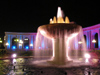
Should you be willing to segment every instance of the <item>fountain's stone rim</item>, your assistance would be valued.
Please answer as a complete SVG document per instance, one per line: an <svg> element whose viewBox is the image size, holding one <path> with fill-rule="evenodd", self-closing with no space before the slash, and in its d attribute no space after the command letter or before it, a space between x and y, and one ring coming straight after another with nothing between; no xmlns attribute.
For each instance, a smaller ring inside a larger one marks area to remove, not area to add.
<svg viewBox="0 0 100 75"><path fill-rule="evenodd" d="M45 31L46 34L42 34L42 35L53 38L56 37L58 37L60 35L65 35L67 33L68 36L73 33L79 33L80 31L81 29L82 31L82 27L80 25L69 23L55 23L51 24L41 25L38 29L38 31Z"/></svg>
<svg viewBox="0 0 100 75"><path fill-rule="evenodd" d="M76 32L81 31L79 30L83 28L80 26L80 25L68 23L53 23L55 24L50 24L42 25L37 29L39 30L43 30L48 32L52 30L53 32L58 31L59 33L59 29L61 31L67 30L67 32L72 31L72 32Z"/></svg>

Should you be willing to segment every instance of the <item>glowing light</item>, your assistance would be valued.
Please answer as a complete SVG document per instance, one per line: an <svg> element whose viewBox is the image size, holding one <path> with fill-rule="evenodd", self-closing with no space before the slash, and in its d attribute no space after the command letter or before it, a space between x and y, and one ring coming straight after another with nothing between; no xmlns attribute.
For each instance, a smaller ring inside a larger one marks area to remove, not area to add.
<svg viewBox="0 0 100 75"><path fill-rule="evenodd" d="M86 58L90 58L91 56L87 53L83 56Z"/></svg>
<svg viewBox="0 0 100 75"><path fill-rule="evenodd" d="M13 40L18 42L19 40L20 39L15 39Z"/></svg>
<svg viewBox="0 0 100 75"><path fill-rule="evenodd" d="M18 42L21 44L23 44L23 41L21 40Z"/></svg>
<svg viewBox="0 0 100 75"><path fill-rule="evenodd" d="M50 21L52 21L52 18L50 18Z"/></svg>
<svg viewBox="0 0 100 75"><path fill-rule="evenodd" d="M16 63L16 59L13 59L13 64Z"/></svg>
<svg viewBox="0 0 100 75"><path fill-rule="evenodd" d="M16 46L11 47L14 49L16 49Z"/></svg>
<svg viewBox="0 0 100 75"><path fill-rule="evenodd" d="M19 44L19 46L22 46L22 44Z"/></svg>
<svg viewBox="0 0 100 75"><path fill-rule="evenodd" d="M70 35L69 39L71 39L76 36L78 35L78 33L74 33Z"/></svg>
<svg viewBox="0 0 100 75"><path fill-rule="evenodd" d="M93 38L92 43L96 43L96 40L94 39Z"/></svg>
<svg viewBox="0 0 100 75"><path fill-rule="evenodd" d="M30 44L30 46L33 46L33 44Z"/></svg>
<svg viewBox="0 0 100 75"><path fill-rule="evenodd" d="M12 54L12 57L15 58L17 57L17 54L13 53L15 54Z"/></svg>
<svg viewBox="0 0 100 75"><path fill-rule="evenodd" d="M50 20L50 24L54 22L53 21L51 17Z"/></svg>
<svg viewBox="0 0 100 75"><path fill-rule="evenodd" d="M26 40L28 40L28 38L23 39Z"/></svg>
<svg viewBox="0 0 100 75"><path fill-rule="evenodd" d="M57 16L57 18L62 17L62 11L60 7L58 7Z"/></svg>
<svg viewBox="0 0 100 75"><path fill-rule="evenodd" d="M27 46L24 48L29 49L29 47Z"/></svg>
<svg viewBox="0 0 100 75"><path fill-rule="evenodd" d="M88 58L84 60L86 61L84 62L89 63L89 59Z"/></svg>
<svg viewBox="0 0 100 75"><path fill-rule="evenodd" d="M7 47L9 44L10 43L6 43Z"/></svg>
<svg viewBox="0 0 100 75"><path fill-rule="evenodd" d="M2 40L0 40L0 43L2 43Z"/></svg>
<svg viewBox="0 0 100 75"><path fill-rule="evenodd" d="M46 32L42 30L39 32L44 35L45 33L46 35Z"/></svg>
<svg viewBox="0 0 100 75"><path fill-rule="evenodd" d="M79 41L78 44L82 44L82 41Z"/></svg>

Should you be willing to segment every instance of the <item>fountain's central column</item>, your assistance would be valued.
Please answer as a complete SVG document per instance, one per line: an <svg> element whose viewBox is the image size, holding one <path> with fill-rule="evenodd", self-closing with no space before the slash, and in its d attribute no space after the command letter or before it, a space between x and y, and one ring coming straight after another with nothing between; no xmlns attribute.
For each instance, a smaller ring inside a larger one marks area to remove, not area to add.
<svg viewBox="0 0 100 75"><path fill-rule="evenodd" d="M67 60L66 53L66 49L65 44L66 46L64 38L56 38L54 39L53 40L53 62L56 64L65 64Z"/></svg>

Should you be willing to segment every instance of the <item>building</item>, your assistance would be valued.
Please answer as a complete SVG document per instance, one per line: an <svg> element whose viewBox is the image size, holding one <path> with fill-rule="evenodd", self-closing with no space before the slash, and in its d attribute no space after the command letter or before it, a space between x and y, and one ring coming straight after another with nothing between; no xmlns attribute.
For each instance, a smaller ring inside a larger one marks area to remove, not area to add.
<svg viewBox="0 0 100 75"><path fill-rule="evenodd" d="M21 33L15 32L5 32L4 41L5 43L4 44L6 49L9 50L14 50L12 51L17 50L33 50L34 49L34 45L36 36L36 33L25 33L19 32ZM84 28L83 27L83 32L86 42L86 43L88 50L90 50L94 49L99 50L100 48L100 24L98 24L93 26L92 26Z"/></svg>
<svg viewBox="0 0 100 75"><path fill-rule="evenodd" d="M5 32L4 41L4 43L5 49L10 50L24 50L22 49L29 50L33 50L34 49L34 45L36 34L37 33L25 33L19 32L21 33L15 32Z"/></svg>
<svg viewBox="0 0 100 75"><path fill-rule="evenodd" d="M96 25L84 28L83 29L83 33L85 37L86 41L86 43L88 50L94 49L99 50L100 48L100 24L98 24ZM95 43L95 41L96 41L96 42Z"/></svg>

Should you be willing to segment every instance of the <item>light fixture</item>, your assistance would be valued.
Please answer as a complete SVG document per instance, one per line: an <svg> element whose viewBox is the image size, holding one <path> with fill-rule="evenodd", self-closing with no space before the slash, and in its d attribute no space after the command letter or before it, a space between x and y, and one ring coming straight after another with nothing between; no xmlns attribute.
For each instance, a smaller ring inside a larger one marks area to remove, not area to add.
<svg viewBox="0 0 100 75"><path fill-rule="evenodd" d="M16 46L12 46L13 49L16 49Z"/></svg>
<svg viewBox="0 0 100 75"><path fill-rule="evenodd" d="M78 44L82 44L82 41L79 41Z"/></svg>
<svg viewBox="0 0 100 75"><path fill-rule="evenodd" d="M28 45L27 47L26 45L25 49L29 49Z"/></svg>
<svg viewBox="0 0 100 75"><path fill-rule="evenodd" d="M6 43L6 46L10 45L8 44L10 43Z"/></svg>
<svg viewBox="0 0 100 75"><path fill-rule="evenodd" d="M18 55L14 53L13 55L12 53L12 58L16 58L17 56Z"/></svg>
<svg viewBox="0 0 100 75"><path fill-rule="evenodd" d="M33 46L33 44L30 44L30 46Z"/></svg>
<svg viewBox="0 0 100 75"><path fill-rule="evenodd" d="M23 39L26 40L28 40L28 38Z"/></svg>
<svg viewBox="0 0 100 75"><path fill-rule="evenodd" d="M96 40L94 39L93 38L92 43L96 43Z"/></svg>
<svg viewBox="0 0 100 75"><path fill-rule="evenodd" d="M18 41L20 42L18 43L23 44L23 41L21 40Z"/></svg>

